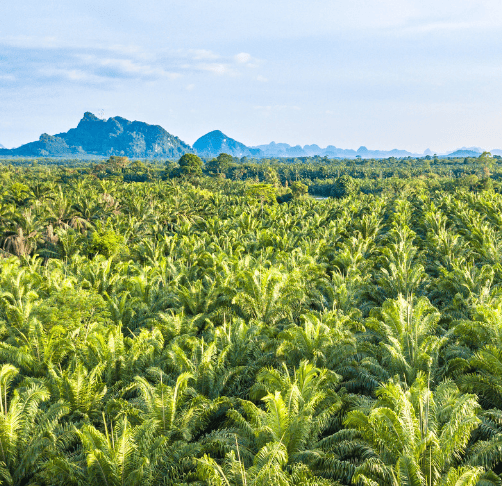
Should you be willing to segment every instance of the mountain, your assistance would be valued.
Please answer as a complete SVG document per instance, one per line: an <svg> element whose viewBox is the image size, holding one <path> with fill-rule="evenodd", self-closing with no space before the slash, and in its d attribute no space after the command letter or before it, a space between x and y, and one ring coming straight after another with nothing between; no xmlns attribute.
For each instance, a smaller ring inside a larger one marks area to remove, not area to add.
<svg viewBox="0 0 502 486"><path fill-rule="evenodd" d="M472 151L477 152L481 154L484 150L482 148L474 146L470 147L465 147L465 146L456 150L461 150Z"/></svg>
<svg viewBox="0 0 502 486"><path fill-rule="evenodd" d="M299 145L292 147L286 143L278 143L272 142L266 145L260 145L252 148L257 149L261 151L263 157L304 157L308 155Z"/></svg>
<svg viewBox="0 0 502 486"><path fill-rule="evenodd" d="M329 157L355 157L357 153L354 150L350 149L341 149L336 147L332 145L328 145L323 151L321 155Z"/></svg>
<svg viewBox="0 0 502 486"><path fill-rule="evenodd" d="M478 157L482 153L477 151L466 149L468 148L462 148L464 149L459 149L447 155L446 157Z"/></svg>
<svg viewBox="0 0 502 486"><path fill-rule="evenodd" d="M0 145L0 149L5 149L5 148L1 143Z"/></svg>
<svg viewBox="0 0 502 486"><path fill-rule="evenodd" d="M311 144L313 145L306 145L303 147L303 151L309 156L314 156L319 155L322 153L322 149L316 144Z"/></svg>
<svg viewBox="0 0 502 486"><path fill-rule="evenodd" d="M351 149L341 149L329 144L326 148L322 148L315 144L309 145L305 145L303 148L299 145L293 147L288 144L271 142L269 145L259 145L254 148L261 150L264 157L305 157L310 156L345 157L352 158L358 156L362 158L384 158L393 156L396 157L405 157L414 155L408 151L395 149L388 151L374 150L370 150L363 146L356 151Z"/></svg>
<svg viewBox="0 0 502 486"><path fill-rule="evenodd" d="M36 156L71 156L86 155L86 154L81 147L69 147L65 140L57 136L52 136L45 133L40 136L38 141L28 143L18 148L9 150L5 149L0 149L0 155Z"/></svg>
<svg viewBox="0 0 502 486"><path fill-rule="evenodd" d="M12 150L0 149L0 155L41 156L82 156L89 155L108 156L112 155L125 156L132 158L179 157L185 153L193 151L191 147L159 126L137 121L130 121L121 117L116 117L105 120L100 119L91 113L86 112L76 128L53 136L44 133L38 141L29 143Z"/></svg>
<svg viewBox="0 0 502 486"><path fill-rule="evenodd" d="M251 150L245 145L229 137L217 129L200 137L192 146L199 156L207 158L217 157L221 153L226 153L235 157L259 157L261 152Z"/></svg>

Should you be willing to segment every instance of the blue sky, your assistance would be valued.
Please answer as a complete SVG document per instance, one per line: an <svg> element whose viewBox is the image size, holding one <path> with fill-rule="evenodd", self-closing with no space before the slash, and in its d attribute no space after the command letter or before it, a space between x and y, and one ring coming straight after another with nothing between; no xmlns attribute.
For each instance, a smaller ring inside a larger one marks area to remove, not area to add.
<svg viewBox="0 0 502 486"><path fill-rule="evenodd" d="M462 146L478 146L485 149L502 148L502 2L493 0L352 0L269 1L147 0L133 2L128 0L32 1L3 0L0 27L0 143L10 148L37 139L42 132L54 134L75 126L86 110L97 114L103 108L106 117L118 115L162 126L188 143L215 128L246 144L253 145L274 141L301 145L314 143L356 149L362 145L375 149L402 148L421 153L427 148L440 153Z"/></svg>

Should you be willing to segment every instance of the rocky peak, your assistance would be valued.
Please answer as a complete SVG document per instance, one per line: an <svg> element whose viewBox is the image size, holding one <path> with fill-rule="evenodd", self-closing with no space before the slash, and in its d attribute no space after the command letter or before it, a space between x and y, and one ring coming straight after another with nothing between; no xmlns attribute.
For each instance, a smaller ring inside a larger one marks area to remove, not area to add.
<svg viewBox="0 0 502 486"><path fill-rule="evenodd" d="M235 157L252 156L252 152L243 144L229 137L219 130L213 130L198 139L193 145L193 147L200 156L207 158L217 157L221 153L226 153Z"/></svg>

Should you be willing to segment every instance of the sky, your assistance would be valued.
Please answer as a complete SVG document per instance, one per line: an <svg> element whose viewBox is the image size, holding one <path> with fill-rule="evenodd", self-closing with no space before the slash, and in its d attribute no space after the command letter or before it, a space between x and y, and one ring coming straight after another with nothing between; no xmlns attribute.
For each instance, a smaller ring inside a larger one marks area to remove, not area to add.
<svg viewBox="0 0 502 486"><path fill-rule="evenodd" d="M170 0L166 1L68 0L2 0L0 27L0 144L10 148L38 139L42 133L56 134L75 127L86 111L107 117L117 116L163 126L169 132L191 145L202 135L216 129L249 146L270 143L333 145L340 148L405 149L419 154L428 149L441 154L466 145L489 150L502 147L502 2L498 0L250 0Z"/></svg>

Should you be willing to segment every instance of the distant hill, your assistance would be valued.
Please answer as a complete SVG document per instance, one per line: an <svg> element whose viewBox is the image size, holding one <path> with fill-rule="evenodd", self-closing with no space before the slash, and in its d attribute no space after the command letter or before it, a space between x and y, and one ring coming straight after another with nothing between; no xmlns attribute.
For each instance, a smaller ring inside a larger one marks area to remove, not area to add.
<svg viewBox="0 0 502 486"><path fill-rule="evenodd" d="M44 133L40 137L38 141L28 143L18 148L9 150L7 149L0 150L0 155L30 156L34 157L39 156L71 156L86 155L86 154L81 147L70 147L62 138Z"/></svg>
<svg viewBox="0 0 502 486"><path fill-rule="evenodd" d="M0 149L0 155L39 156L80 156L91 155L108 156L112 155L125 156L132 158L179 157L185 153L193 151L191 147L159 126L137 121L130 121L121 117L116 117L105 120L100 119L91 113L86 112L76 128L53 136L44 133L38 141L29 143L15 149Z"/></svg>
<svg viewBox="0 0 502 486"><path fill-rule="evenodd" d="M363 146L356 151L351 149L341 149L332 145L322 148L315 144L309 145L305 145L303 148L299 145L293 147L288 144L271 142L269 145L259 145L254 148L260 149L265 157L304 157L311 156L344 157L355 157L358 155L365 158L405 157L413 155L411 152L395 149L390 151L370 150Z"/></svg>
<svg viewBox="0 0 502 486"><path fill-rule="evenodd" d="M300 146L297 146L295 152L299 155L294 155L289 153L293 148L289 144L283 143L276 143L273 141L266 145L259 145L253 148L260 150L263 154L263 156L268 157L306 156L307 155L304 151L298 154L299 151L298 149L302 150Z"/></svg>
<svg viewBox="0 0 502 486"><path fill-rule="evenodd" d="M447 155L447 157L479 157L480 154L481 156L481 152L465 149L459 149Z"/></svg>
<svg viewBox="0 0 502 486"><path fill-rule="evenodd" d="M414 154L405 150L373 150L361 145L357 150L337 148L333 144L323 148L316 144L292 146L286 143L272 143L255 146L248 146L228 136L219 130L212 131L199 138L192 147L158 125L152 125L138 121L131 121L118 116L106 119L101 119L87 111L76 127L62 133L51 135L45 133L40 136L39 140L25 144L17 148L7 149L0 143L0 156L57 157L127 156L131 158L179 158L186 153L196 153L205 158L217 157L221 153L227 153L235 157L274 158L324 157L335 158L378 158L419 156L432 155L431 149L427 149L423 154ZM463 147L443 157L477 157L484 151L478 147ZM491 151L493 155L502 155L502 150L495 149Z"/></svg>
<svg viewBox="0 0 502 486"><path fill-rule="evenodd" d="M252 157L259 156L259 151L250 150L247 146L229 137L217 129L200 137L192 146L199 156L207 158L217 157L221 153L226 153L235 157Z"/></svg>
<svg viewBox="0 0 502 486"><path fill-rule="evenodd" d="M481 154L481 153L485 150L480 147L473 146L469 147L465 147L465 146L458 149L459 150L464 150L477 152Z"/></svg>

